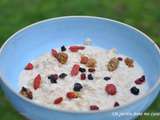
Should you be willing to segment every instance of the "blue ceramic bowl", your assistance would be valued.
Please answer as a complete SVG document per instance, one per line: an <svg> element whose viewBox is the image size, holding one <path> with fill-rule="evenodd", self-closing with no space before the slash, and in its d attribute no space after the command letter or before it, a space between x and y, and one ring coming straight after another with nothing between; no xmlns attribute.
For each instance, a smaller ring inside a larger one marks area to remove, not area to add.
<svg viewBox="0 0 160 120"><path fill-rule="evenodd" d="M0 51L0 76L1 78L0 82L2 88L9 100L15 108L15 109L28 118L32 120L85 120L116 120L126 120L133 119L137 116L130 115L132 114L127 115L117 116L117 113L125 113L142 112L146 110L154 100L159 93L160 77L160 51L154 42L147 36L143 33L136 29L130 26L113 20L102 18L97 17L81 16L72 16L70 17L63 17L50 19L40 22L36 23L25 28L16 33L9 38L2 47ZM27 99L22 97L18 93L18 77L20 72L24 67L26 63L31 60L42 54L51 50L51 48L56 48L64 44L65 45L77 44L82 43L85 38L90 37L93 41L93 45L101 47L108 49L112 48L116 48L119 52L127 55L132 57L142 66L144 70L150 87L148 92L138 100L131 103L125 106L120 107L112 110L107 110L96 112L85 112L63 111L49 108L38 105L33 103Z"/></svg>

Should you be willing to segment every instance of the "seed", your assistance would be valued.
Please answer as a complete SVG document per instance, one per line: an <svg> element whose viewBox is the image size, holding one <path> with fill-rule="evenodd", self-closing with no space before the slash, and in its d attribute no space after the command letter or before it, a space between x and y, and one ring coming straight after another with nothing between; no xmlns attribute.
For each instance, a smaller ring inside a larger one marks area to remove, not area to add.
<svg viewBox="0 0 160 120"><path fill-rule="evenodd" d="M88 72L95 72L96 71L95 68L90 68L89 67Z"/></svg>
<svg viewBox="0 0 160 120"><path fill-rule="evenodd" d="M62 52L58 53L57 59L61 64L65 64L66 63L68 59L68 55L66 53Z"/></svg>
<svg viewBox="0 0 160 120"><path fill-rule="evenodd" d="M41 77L39 73L36 77L35 77L33 86L35 90L39 88L40 88L41 81Z"/></svg>
<svg viewBox="0 0 160 120"><path fill-rule="evenodd" d="M82 73L80 77L81 77L81 80L85 80L86 78L86 74Z"/></svg>
<svg viewBox="0 0 160 120"><path fill-rule="evenodd" d="M134 67L134 63L133 65L134 61L132 59L128 58L126 58L124 62L125 62L125 64L129 67Z"/></svg>
<svg viewBox="0 0 160 120"><path fill-rule="evenodd" d="M107 67L108 71L112 72L113 71L117 69L119 64L119 60L116 58L112 58L108 63L106 67Z"/></svg>
<svg viewBox="0 0 160 120"><path fill-rule="evenodd" d="M88 78L89 80L93 80L94 79L92 75L93 74L88 74Z"/></svg>
<svg viewBox="0 0 160 120"><path fill-rule="evenodd" d="M59 104L63 101L63 97L60 97L54 100L54 104Z"/></svg>
<svg viewBox="0 0 160 120"><path fill-rule="evenodd" d="M67 75L66 73L61 73L59 76L59 78L63 79L68 76Z"/></svg>
<svg viewBox="0 0 160 120"><path fill-rule="evenodd" d="M62 53L64 51L66 51L66 47L63 45L61 48Z"/></svg>
<svg viewBox="0 0 160 120"><path fill-rule="evenodd" d="M119 105L118 101L117 103L116 101L114 104L114 107L118 107Z"/></svg>
<svg viewBox="0 0 160 120"><path fill-rule="evenodd" d="M32 63L28 63L25 68L25 70L32 70L33 68L33 64Z"/></svg>
<svg viewBox="0 0 160 120"><path fill-rule="evenodd" d="M87 64L88 60L88 57L86 56L81 56L81 58L80 63L83 64Z"/></svg>
<svg viewBox="0 0 160 120"><path fill-rule="evenodd" d="M86 69L81 67L79 69L80 72L86 72Z"/></svg>
<svg viewBox="0 0 160 120"><path fill-rule="evenodd" d="M99 110L99 107L96 105L91 105L90 108L90 110Z"/></svg>
<svg viewBox="0 0 160 120"><path fill-rule="evenodd" d="M96 60L92 58L89 58L87 63L86 66L89 67L93 67L93 69L96 65Z"/></svg>
<svg viewBox="0 0 160 120"><path fill-rule="evenodd" d="M77 64L75 64L72 68L71 72L71 76L75 76L79 73L79 69L81 67Z"/></svg>
<svg viewBox="0 0 160 120"><path fill-rule="evenodd" d="M51 83L57 83L58 75L56 74L50 74L52 75L48 76L48 79L50 79Z"/></svg>
<svg viewBox="0 0 160 120"><path fill-rule="evenodd" d="M113 84L107 84L105 88L105 91L110 95L115 95L117 91L116 88L117 87Z"/></svg>
<svg viewBox="0 0 160 120"><path fill-rule="evenodd" d="M75 92L69 92L66 94L67 98L71 99L78 98L78 94Z"/></svg>
<svg viewBox="0 0 160 120"><path fill-rule="evenodd" d="M83 88L81 84L79 83L75 83L74 86L73 90L78 92Z"/></svg>
<svg viewBox="0 0 160 120"><path fill-rule="evenodd" d="M111 78L107 76L103 78L105 79L103 80L106 80L107 81L111 79Z"/></svg>
<svg viewBox="0 0 160 120"><path fill-rule="evenodd" d="M139 95L139 91L140 93L139 89L134 86L134 87L131 88L130 91L133 95Z"/></svg>

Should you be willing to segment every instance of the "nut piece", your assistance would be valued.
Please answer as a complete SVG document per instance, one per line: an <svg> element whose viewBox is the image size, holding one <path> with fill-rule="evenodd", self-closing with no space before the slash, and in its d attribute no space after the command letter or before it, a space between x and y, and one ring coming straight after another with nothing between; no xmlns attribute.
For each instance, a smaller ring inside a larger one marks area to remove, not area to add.
<svg viewBox="0 0 160 120"><path fill-rule="evenodd" d="M24 87L23 86L20 92L21 95L29 99L33 99L33 97L32 92L28 89Z"/></svg>
<svg viewBox="0 0 160 120"><path fill-rule="evenodd" d="M89 58L87 63L86 66L88 67L92 67L93 69L96 65L96 60L92 58Z"/></svg>
<svg viewBox="0 0 160 120"><path fill-rule="evenodd" d="M124 61L127 66L130 67L134 67L134 63L133 65L134 61L133 60L129 58L125 58L125 61Z"/></svg>
<svg viewBox="0 0 160 120"><path fill-rule="evenodd" d="M68 55L66 53L62 52L58 53L57 59L61 64L65 64L66 63L68 59Z"/></svg>
<svg viewBox="0 0 160 120"><path fill-rule="evenodd" d="M118 59L114 57L115 58L113 58L108 62L107 67L108 71L112 71L111 72L117 69L117 68L119 64L119 60Z"/></svg>

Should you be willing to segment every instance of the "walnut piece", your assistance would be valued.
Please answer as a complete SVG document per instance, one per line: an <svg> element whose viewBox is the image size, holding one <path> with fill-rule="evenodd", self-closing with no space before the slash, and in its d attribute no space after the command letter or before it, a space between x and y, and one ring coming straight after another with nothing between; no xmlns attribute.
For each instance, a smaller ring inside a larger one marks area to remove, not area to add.
<svg viewBox="0 0 160 120"><path fill-rule="evenodd" d="M33 99L32 91L24 87L23 86L20 92L21 95L29 99Z"/></svg>
<svg viewBox="0 0 160 120"><path fill-rule="evenodd" d="M119 60L118 59L114 57L114 58L111 59L106 66L109 72L110 71L111 72L117 69L119 64Z"/></svg>
<svg viewBox="0 0 160 120"><path fill-rule="evenodd" d="M87 63L86 66L89 67L94 68L96 65L96 60L92 58L89 58Z"/></svg>
<svg viewBox="0 0 160 120"><path fill-rule="evenodd" d="M129 67L134 67L134 63L133 65L134 61L133 60L129 58L125 58L124 63L125 61L125 64Z"/></svg>
<svg viewBox="0 0 160 120"><path fill-rule="evenodd" d="M62 52L58 53L57 59L61 64L65 64L66 63L68 59L68 55L66 53Z"/></svg>

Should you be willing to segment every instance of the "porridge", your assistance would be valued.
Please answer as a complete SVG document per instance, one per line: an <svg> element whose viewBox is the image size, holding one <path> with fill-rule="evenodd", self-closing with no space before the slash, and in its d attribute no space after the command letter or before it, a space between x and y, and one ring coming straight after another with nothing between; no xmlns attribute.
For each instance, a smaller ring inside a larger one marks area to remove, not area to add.
<svg viewBox="0 0 160 120"><path fill-rule="evenodd" d="M36 103L46 106L52 107L58 109L78 111L94 111L107 109L111 109L123 105L127 104L141 96L145 93L148 88L148 85L143 71L136 61L131 58L121 54L117 53L115 49L107 50L101 48L95 47L91 45L91 41L87 40L84 45L62 46L60 50L56 49L52 49L51 52L45 54L34 60L29 62L21 73L19 80L20 90L20 94Z"/></svg>

